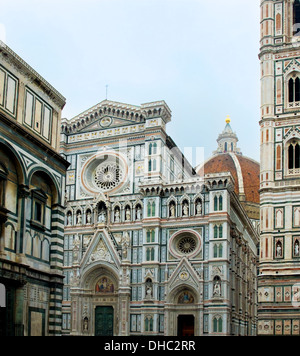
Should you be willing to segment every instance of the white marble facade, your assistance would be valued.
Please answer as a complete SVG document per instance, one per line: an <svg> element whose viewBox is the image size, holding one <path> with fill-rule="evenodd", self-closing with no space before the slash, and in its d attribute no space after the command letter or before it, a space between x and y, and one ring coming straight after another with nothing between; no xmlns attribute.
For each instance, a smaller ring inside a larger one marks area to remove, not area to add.
<svg viewBox="0 0 300 356"><path fill-rule="evenodd" d="M103 101L87 112L69 121L63 121L62 130L61 154L71 163L67 175L64 256L63 334L80 335L182 335L232 334L241 335L256 333L256 292L257 234L232 188L233 177L227 172L206 176L197 176L188 162L182 163L182 154L166 132L166 125L171 119L171 111L164 101L135 106L108 101Z"/></svg>

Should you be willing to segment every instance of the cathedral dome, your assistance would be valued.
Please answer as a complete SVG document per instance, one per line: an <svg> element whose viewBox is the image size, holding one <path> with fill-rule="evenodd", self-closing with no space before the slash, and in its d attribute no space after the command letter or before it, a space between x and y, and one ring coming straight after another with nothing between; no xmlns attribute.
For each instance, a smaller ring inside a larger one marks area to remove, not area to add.
<svg viewBox="0 0 300 356"><path fill-rule="evenodd" d="M247 157L242 156L232 152L227 153L223 153L217 154L213 156L205 162L204 167L204 174L208 174L226 172L230 172L234 178L235 184L235 193L239 196L241 201L245 201L250 202L255 204L259 204L259 192L260 180L259 176L260 172L260 167L259 163Z"/></svg>
<svg viewBox="0 0 300 356"><path fill-rule="evenodd" d="M259 209L260 197L259 193L260 181L260 166L258 162L250 158L243 156L240 150L236 145L238 141L237 135L232 130L230 124L230 120L227 116L225 130L218 136L218 148L210 158L203 165L197 169L198 174L210 174L226 172L230 172L233 177L235 183L234 190L245 209L249 217L253 219L259 219Z"/></svg>

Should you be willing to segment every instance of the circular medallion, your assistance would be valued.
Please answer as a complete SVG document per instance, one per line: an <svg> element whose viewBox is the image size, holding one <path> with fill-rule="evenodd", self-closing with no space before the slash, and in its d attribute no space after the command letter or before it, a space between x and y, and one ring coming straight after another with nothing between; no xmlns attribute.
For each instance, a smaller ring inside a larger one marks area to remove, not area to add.
<svg viewBox="0 0 300 356"><path fill-rule="evenodd" d="M104 117L102 120L101 118L100 125L101 126L105 128L108 127L112 124L112 118L108 117Z"/></svg>

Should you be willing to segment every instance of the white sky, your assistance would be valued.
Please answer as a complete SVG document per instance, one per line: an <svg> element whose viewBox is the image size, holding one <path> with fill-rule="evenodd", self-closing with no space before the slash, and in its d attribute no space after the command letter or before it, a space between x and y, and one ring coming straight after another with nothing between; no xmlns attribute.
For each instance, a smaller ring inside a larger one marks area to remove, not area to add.
<svg viewBox="0 0 300 356"><path fill-rule="evenodd" d="M239 137L239 145L243 154L259 161L259 131L260 79L258 55L259 51L259 0L77 0L0 0L0 38L57 89L68 100L62 116L71 118L105 99L108 84L108 99L135 105L164 99L172 111L172 121L167 128L168 133L181 149L204 147L206 159L217 147L216 139L225 126L225 117L230 114L232 127Z"/></svg>

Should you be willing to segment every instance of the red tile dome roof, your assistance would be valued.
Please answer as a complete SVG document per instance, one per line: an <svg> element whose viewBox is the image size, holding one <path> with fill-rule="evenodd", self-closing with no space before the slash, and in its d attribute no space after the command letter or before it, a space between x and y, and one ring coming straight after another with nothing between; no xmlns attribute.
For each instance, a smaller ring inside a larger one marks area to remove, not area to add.
<svg viewBox="0 0 300 356"><path fill-rule="evenodd" d="M251 159L236 153L223 153L217 154L213 156L205 162L204 167L204 174L209 174L225 172L230 172L234 178L235 184L235 190L236 194L240 197L240 200L245 201L250 203L259 204L260 200L259 196L260 178L260 167L259 163Z"/></svg>

